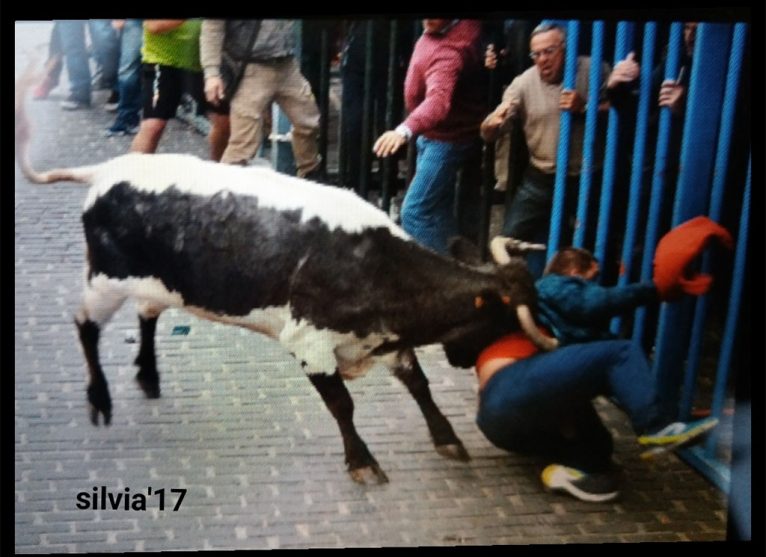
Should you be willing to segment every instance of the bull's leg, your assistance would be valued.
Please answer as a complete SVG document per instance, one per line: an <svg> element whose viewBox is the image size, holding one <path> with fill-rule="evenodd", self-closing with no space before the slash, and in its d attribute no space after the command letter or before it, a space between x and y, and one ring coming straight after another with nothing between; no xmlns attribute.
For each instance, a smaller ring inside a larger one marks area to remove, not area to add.
<svg viewBox="0 0 766 557"><path fill-rule="evenodd" d="M87 395L90 406L90 418L93 425L98 425L98 414L102 413L105 426L111 423L112 405L107 383L100 364L98 345L101 327L107 322L124 301L125 297L106 290L97 290L88 285L85 290L83 305L75 318L80 340L89 370L89 384L87 388Z"/></svg>
<svg viewBox="0 0 766 557"><path fill-rule="evenodd" d="M340 374L336 371L333 375L321 374L308 374L309 378L319 393L338 424L343 439L346 463L350 474L353 480L359 483L383 483L388 482L388 478L378 464L357 432L353 423L353 402Z"/></svg>
<svg viewBox="0 0 766 557"><path fill-rule="evenodd" d="M392 372L407 388L419 406L424 416L437 452L443 456L457 460L468 461L470 457L460 440L456 435L450 423L433 401L427 379L413 351L409 350L402 353L399 359L399 364L392 367Z"/></svg>
<svg viewBox="0 0 766 557"><path fill-rule="evenodd" d="M139 322L141 334L139 352L134 363L139 366L139 370L135 378L139 385L149 399L160 397L160 383L159 374L156 365L155 337L157 321L164 308L142 304L139 308Z"/></svg>

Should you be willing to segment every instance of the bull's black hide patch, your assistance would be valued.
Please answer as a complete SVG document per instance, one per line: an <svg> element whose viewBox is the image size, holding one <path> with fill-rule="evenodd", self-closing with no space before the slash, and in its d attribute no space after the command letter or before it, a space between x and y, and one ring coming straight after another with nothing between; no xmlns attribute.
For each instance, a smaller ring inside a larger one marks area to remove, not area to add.
<svg viewBox="0 0 766 557"><path fill-rule="evenodd" d="M301 223L301 210L281 210L260 206L257 196L220 192L211 196L191 194L172 187L158 193L140 190L123 181L99 196L83 216L92 272L116 278L157 277L169 291L178 291L186 304L234 316L243 316L256 309L290 304L295 319L305 318L317 328L328 328L341 332L353 332L361 337L381 331L398 335L406 348L441 340L451 331L476 334L485 331L495 338L498 331L507 330L515 319L499 301L499 294L517 287L504 281L502 274L481 272L393 235L387 227L372 227L353 233L337 228L331 230L317 216ZM477 310L475 296L484 295L490 303Z"/></svg>

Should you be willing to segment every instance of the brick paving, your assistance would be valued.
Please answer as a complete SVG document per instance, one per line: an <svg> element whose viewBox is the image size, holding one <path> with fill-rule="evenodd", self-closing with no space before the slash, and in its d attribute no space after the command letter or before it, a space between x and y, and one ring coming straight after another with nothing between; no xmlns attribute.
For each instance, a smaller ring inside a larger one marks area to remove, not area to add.
<svg viewBox="0 0 766 557"><path fill-rule="evenodd" d="M127 302L102 333L101 352L115 407L112 426L93 428L88 419L85 392L86 371L73 323L83 279L84 246L78 218L87 190L71 183L32 187L15 170L15 549L17 553L150 551L204 549L478 545L725 540L726 497L674 455L652 463L642 462L625 417L605 400L597 405L615 438L616 458L624 468L624 489L617 503L589 504L543 491L537 477L545 462L504 452L490 445L475 426L476 384L472 371L450 368L438 346L418 350L438 405L449 418L473 459L467 464L446 460L434 453L421 412L401 384L381 368L347 385L355 401L357 427L391 480L386 486L359 486L345 472L341 439L334 421L296 363L279 344L246 331L202 321L173 309L162 314L157 331L157 351L163 397L147 401L133 380L138 324L133 303ZM104 138L101 131L113 121L100 95L90 111L67 113L57 108L65 90L62 86L46 101L27 101L34 128L32 158L39 169L101 161L126 152L130 138ZM79 510L76 494L104 485L114 493L166 490L165 511L157 510L157 497L149 497L146 510ZM159 151L187 152L206 157L206 140L183 123L172 121ZM49 23L17 24L17 70L28 46L47 42ZM174 487L188 490L180 509L174 512ZM190 326L189 335L173 335L175 326Z"/></svg>

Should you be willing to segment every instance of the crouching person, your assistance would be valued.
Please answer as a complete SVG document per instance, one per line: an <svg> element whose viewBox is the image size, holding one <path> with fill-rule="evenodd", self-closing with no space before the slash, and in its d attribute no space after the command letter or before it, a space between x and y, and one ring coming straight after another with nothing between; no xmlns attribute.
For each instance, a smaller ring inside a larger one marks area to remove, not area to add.
<svg viewBox="0 0 766 557"><path fill-rule="evenodd" d="M483 350L476 363L479 385L478 427L493 444L505 450L543 457L551 463L542 471L542 482L546 488L567 493L583 501L601 502L615 499L619 493L619 471L612 459L613 439L591 403L596 396L610 397L627 415L640 443L647 449L641 456L645 458L695 442L719 422L713 417L690 422L674 422L675 404L663 397L643 350L631 341L614 338L608 330L609 319L641 305L675 298L683 293L703 294L710 285L709 276L688 280L683 271L689 261L699 253L709 239L716 235L726 244L728 233L707 219L701 217L672 231L661 241L655 256L655 281L615 287L603 287L594 282L599 270L597 261L585 250L567 247L556 254L536 284L540 311L538 320L559 340L560 348L539 354L537 347L521 332L511 333ZM679 252L678 245L684 245L687 253Z"/></svg>

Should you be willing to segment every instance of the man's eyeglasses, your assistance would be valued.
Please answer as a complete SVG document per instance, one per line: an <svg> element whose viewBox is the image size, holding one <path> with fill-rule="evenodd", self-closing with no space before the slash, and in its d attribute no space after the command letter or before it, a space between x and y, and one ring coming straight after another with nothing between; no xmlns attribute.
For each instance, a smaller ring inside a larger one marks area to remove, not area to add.
<svg viewBox="0 0 766 557"><path fill-rule="evenodd" d="M530 51L529 56L532 60L536 60L540 57L544 55L546 56L550 56L556 52L562 45L558 44L544 49L539 51Z"/></svg>

